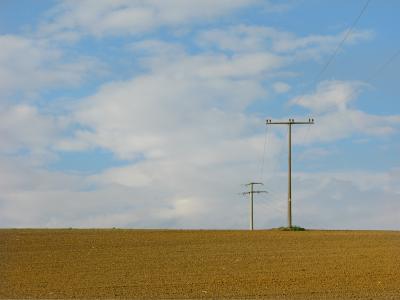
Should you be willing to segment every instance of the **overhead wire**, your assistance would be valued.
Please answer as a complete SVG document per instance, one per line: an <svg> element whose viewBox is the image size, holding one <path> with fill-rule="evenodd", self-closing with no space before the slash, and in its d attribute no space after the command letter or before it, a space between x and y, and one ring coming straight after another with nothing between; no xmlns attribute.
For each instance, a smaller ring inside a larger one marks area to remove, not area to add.
<svg viewBox="0 0 400 300"><path fill-rule="evenodd" d="M301 146L305 147L308 142L308 140L310 133L311 125L313 124L309 124L305 126L307 128L303 129L299 129L297 130L301 130L301 136L296 140L300 141L302 141L305 143ZM294 161L297 161L301 156L301 152L296 152L292 155L294 156Z"/></svg>
<svg viewBox="0 0 400 300"><path fill-rule="evenodd" d="M314 80L315 83L322 75L333 61L337 55L339 51L345 42L349 37L353 31L358 22L366 10L369 5L371 1L372 0L367 0L362 9L357 17L353 22L350 27L347 31L343 38L338 45L330 57L319 72L317 74Z"/></svg>
<svg viewBox="0 0 400 300"><path fill-rule="evenodd" d="M312 85L316 83L326 71L328 68L333 62L337 55L338 55L339 51L347 40L351 35L354 29L370 4L372 0L366 0L360 12L354 20L347 31L346 32L344 36L335 49L329 58L320 70L315 76L314 79L304 86L302 90L305 91L305 88ZM305 96L304 94L299 97L299 101L301 101Z"/></svg>
<svg viewBox="0 0 400 300"><path fill-rule="evenodd" d="M263 182L264 178L264 171L265 159L266 147L268 136L268 126L265 126L264 141L263 151L262 156L261 164L260 175L260 182Z"/></svg>
<svg viewBox="0 0 400 300"><path fill-rule="evenodd" d="M313 80L312 80L308 86L313 84L317 82L326 71L330 65L331 65L338 54L340 50L344 44L348 39L350 37L359 21L364 14L370 4L372 0L366 0L361 10L348 29L342 39L337 46L329 58L318 73L316 75ZM299 101L301 101L305 96L304 94L299 97ZM308 135L310 130L310 126L309 126L306 132L307 137ZM400 53L400 49L399 51L395 56L399 55ZM385 64L386 67L386 65L391 62L390 61Z"/></svg>
<svg viewBox="0 0 400 300"><path fill-rule="evenodd" d="M321 69L314 78L314 79L311 83L317 82L326 71L330 65L331 65L338 54L341 48L351 35L359 21L367 9L371 1L372 0L367 0L364 4L360 12L354 20L349 28L346 32L342 39L326 62ZM260 182L263 182L264 178L265 157L267 140L268 134L268 126L266 126L266 131L265 131L263 151L262 155L260 173ZM393 56L389 62L385 63L385 67L400 53L400 52ZM310 125L305 132L307 139L310 129ZM382 67L378 70L381 71ZM301 98L303 97L305 96L301 96Z"/></svg>
<svg viewBox="0 0 400 300"><path fill-rule="evenodd" d="M354 29L370 4L371 0L367 0L362 8L360 12L347 31L343 38L335 49L330 57L319 72L317 74L311 84L316 83L326 71L333 62L342 47L347 40L351 35ZM365 81L369 83L382 73L396 58L400 56L400 49L399 49L392 55L371 74ZM266 130L264 142L262 161L261 170L260 174L261 182L263 182L263 178L265 159L265 155L268 130L266 125ZM275 211L280 211L281 209L273 206L266 203L259 203L267 209L271 209ZM306 131L304 140L307 141L311 126L308 126ZM321 219L319 223L325 223ZM301 99L304 95L300 97Z"/></svg>
<svg viewBox="0 0 400 300"><path fill-rule="evenodd" d="M367 77L366 82L370 83L370 82L378 76L384 69L400 55L400 49L396 49L398 50L391 56L381 65L369 76Z"/></svg>
<svg viewBox="0 0 400 300"><path fill-rule="evenodd" d="M370 4L372 0L367 0L362 8L360 12L347 31L343 38L338 45L335 50L327 61L315 77L312 83L314 83L319 79L320 79L323 74L332 63L345 42L349 38L355 27L367 9ZM385 69L400 55L400 47L369 76L365 80L365 82L369 83L375 79Z"/></svg>

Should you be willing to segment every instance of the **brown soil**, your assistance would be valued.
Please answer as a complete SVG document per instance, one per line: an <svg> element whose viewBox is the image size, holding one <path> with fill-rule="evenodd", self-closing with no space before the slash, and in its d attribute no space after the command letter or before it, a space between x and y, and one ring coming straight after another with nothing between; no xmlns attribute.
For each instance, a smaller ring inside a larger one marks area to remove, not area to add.
<svg viewBox="0 0 400 300"><path fill-rule="evenodd" d="M0 230L0 298L138 298L162 298L166 299L199 298L335 299L400 299L400 232L366 231L316 231L294 232L270 231L166 231L144 230L51 230L31 229L23 230Z"/></svg>

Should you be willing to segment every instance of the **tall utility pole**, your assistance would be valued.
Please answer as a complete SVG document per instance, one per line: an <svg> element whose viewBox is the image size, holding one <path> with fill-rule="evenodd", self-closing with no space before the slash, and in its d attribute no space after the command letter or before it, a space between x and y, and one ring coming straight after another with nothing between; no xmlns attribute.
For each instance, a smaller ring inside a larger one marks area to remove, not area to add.
<svg viewBox="0 0 400 300"><path fill-rule="evenodd" d="M250 186L250 191L248 192L243 192L242 194L244 195L249 194L250 196L250 230L254 230L254 224L253 219L254 221L253 206L253 195L256 193L267 193L267 191L255 191L254 189L254 185L263 185L263 183L253 182L251 182L245 185L246 186Z"/></svg>
<svg viewBox="0 0 400 300"><path fill-rule="evenodd" d="M273 121L269 119L266 120L266 125L288 125L289 130L288 137L288 227L292 229L292 192L291 173L292 165L291 167L292 162L291 153L291 139L292 125L305 125L305 124L309 125L314 124L314 119L309 118L308 121L302 121L298 122L293 119L289 119L288 121Z"/></svg>

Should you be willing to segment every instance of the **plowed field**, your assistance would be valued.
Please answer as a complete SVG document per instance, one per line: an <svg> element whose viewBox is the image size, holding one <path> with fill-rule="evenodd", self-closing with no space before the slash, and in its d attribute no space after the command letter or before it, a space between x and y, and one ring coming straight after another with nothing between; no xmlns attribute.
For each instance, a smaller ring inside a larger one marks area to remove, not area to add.
<svg viewBox="0 0 400 300"><path fill-rule="evenodd" d="M327 299L400 299L400 232L368 231L316 231L294 232L270 231L196 231L112 230L21 230L0 230L0 298L137 298L162 298L167 299L200 298Z"/></svg>

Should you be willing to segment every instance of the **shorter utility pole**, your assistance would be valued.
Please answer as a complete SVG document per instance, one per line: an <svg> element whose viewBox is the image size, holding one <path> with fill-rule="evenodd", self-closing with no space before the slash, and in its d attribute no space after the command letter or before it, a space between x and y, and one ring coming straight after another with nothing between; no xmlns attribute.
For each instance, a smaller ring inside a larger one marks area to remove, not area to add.
<svg viewBox="0 0 400 300"><path fill-rule="evenodd" d="M257 193L269 193L266 191L255 191L254 189L254 185L263 185L263 183L254 182L250 182L250 183L244 185L246 186L250 186L250 191L248 192L244 192L241 194L245 195L249 194L250 196L250 230L254 230L254 223L253 204L253 200L254 196L253 195Z"/></svg>

